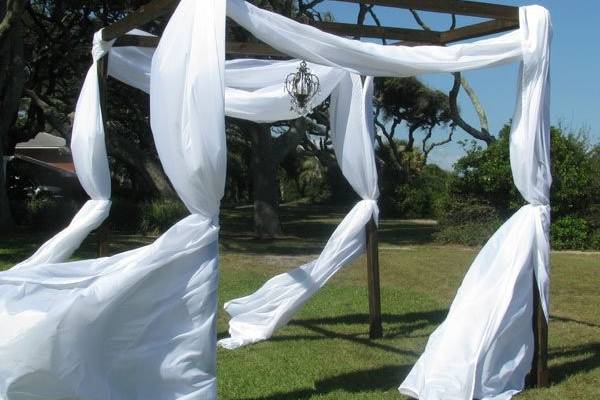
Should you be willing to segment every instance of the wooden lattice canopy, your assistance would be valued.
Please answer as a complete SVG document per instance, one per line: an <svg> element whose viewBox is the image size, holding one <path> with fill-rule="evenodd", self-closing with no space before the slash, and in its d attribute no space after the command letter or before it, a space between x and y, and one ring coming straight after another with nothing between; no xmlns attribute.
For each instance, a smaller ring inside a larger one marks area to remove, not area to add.
<svg viewBox="0 0 600 400"><path fill-rule="evenodd" d="M471 1L453 0L336 0L351 3L381 6L484 18L486 21L445 31L426 30L332 22L310 21L309 24L329 33L355 38L376 38L397 41L393 44L414 45L425 44L442 46L451 43L519 28L519 7ZM128 15L123 19L110 25L103 30L103 40L117 39L114 46L125 46L132 45L146 47L156 47L159 38L126 34L131 30L172 12L180 0L154 0ZM228 42L226 52L233 55L281 57L285 55L262 43Z"/></svg>

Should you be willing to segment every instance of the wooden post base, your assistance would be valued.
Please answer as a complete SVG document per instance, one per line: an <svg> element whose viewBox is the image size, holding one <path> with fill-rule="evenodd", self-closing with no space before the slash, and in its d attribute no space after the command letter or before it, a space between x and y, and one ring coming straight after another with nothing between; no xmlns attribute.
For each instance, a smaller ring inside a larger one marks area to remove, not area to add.
<svg viewBox="0 0 600 400"><path fill-rule="evenodd" d="M545 317L535 274L533 274L533 313L532 324L534 336L534 352L531 370L528 379L529 386L534 387L548 387L549 383L548 368L547 364L548 360L548 325Z"/></svg>
<svg viewBox="0 0 600 400"><path fill-rule="evenodd" d="M383 334L381 316L381 309L380 286L379 269L378 246L377 225L372 217L366 226L366 241L367 263L367 275L369 303L369 338L374 339L381 338Z"/></svg>

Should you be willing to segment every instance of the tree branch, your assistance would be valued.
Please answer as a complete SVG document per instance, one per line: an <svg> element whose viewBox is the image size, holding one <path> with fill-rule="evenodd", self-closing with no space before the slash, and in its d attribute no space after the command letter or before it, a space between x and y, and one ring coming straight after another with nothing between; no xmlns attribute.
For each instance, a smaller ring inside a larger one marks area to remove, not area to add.
<svg viewBox="0 0 600 400"><path fill-rule="evenodd" d="M478 130L466 122L460 115L457 100L461 85L461 72L457 72L453 73L454 79L454 83L449 95L449 100L450 112L453 122L466 132L475 138L483 141L488 145L495 141L495 138L491 135L487 129Z"/></svg>

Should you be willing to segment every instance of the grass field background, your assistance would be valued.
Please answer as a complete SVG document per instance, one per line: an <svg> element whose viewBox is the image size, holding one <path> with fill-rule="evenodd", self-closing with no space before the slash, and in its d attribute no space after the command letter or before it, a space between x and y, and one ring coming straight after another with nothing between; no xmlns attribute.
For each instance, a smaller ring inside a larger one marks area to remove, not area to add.
<svg viewBox="0 0 600 400"><path fill-rule="evenodd" d="M233 351L218 349L218 379L220 399L252 400L257 399L404 399L397 391L397 387L421 353L429 335L444 318L462 278L477 252L475 248L434 245L430 239L436 225L430 221L383 220L380 227L380 254L384 337L378 341L368 339L368 311L365 262L364 257L341 271L309 302L289 325L279 330L271 340ZM600 399L600 254L588 252L552 252L550 344L550 388L526 391L517 398L538 400ZM222 218L220 303L253 292L269 278L314 258L343 215L338 210L288 208L283 211L282 219L286 235L274 240L257 240L250 234L251 215L248 210L225 210ZM32 253L49 234L23 234L0 238L0 269L8 268ZM111 235L109 250L113 253L148 243L152 238L120 233ZM93 234L76 254L76 258L93 257L96 251ZM221 307L218 326L219 338L227 335L227 318Z"/></svg>

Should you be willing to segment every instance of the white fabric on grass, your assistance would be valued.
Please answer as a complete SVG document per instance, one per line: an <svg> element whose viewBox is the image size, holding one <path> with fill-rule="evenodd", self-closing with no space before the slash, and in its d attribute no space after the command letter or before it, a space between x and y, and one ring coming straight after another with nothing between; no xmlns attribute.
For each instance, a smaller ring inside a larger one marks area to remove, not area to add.
<svg viewBox="0 0 600 400"><path fill-rule="evenodd" d="M31 256L26 260L16 265L17 268L44 263L62 262L68 260L90 232L99 227L109 214L111 204L110 200L111 190L110 174L105 143L105 135L101 112L97 63L100 58L107 54L113 42L106 42L101 40L101 32L97 32L94 37L92 52L93 63L88 71L77 102L71 138L71 150L77 176L83 188L91 199L84 204L68 226L46 242Z"/></svg>
<svg viewBox="0 0 600 400"><path fill-rule="evenodd" d="M512 173L515 184L528 204L515 213L490 239L474 261L459 289L444 323L431 335L425 351L400 387L402 393L425 400L464 399L505 400L523 389L525 377L531 368L534 340L531 327L533 296L532 278L535 273L545 315L548 320L549 250L549 231L550 219L549 192L552 179L550 171L549 78L550 45L552 30L548 12L540 7L526 7L520 9L520 20L523 57L517 105L513 121L510 139L510 156Z"/></svg>
<svg viewBox="0 0 600 400"><path fill-rule="evenodd" d="M226 302L224 308L231 317L229 324L229 337L219 341L220 346L231 349L270 338L276 329L287 323L312 296L338 271L365 251L365 225L373 218L377 221L378 215L377 198L379 194L377 184L377 174L373 148L373 135L372 102L373 78L367 78L363 87L360 76L352 74L348 80L343 80L332 94L330 104L332 140L337 159L344 175L354 189L362 198L346 216L333 233L317 259L290 271L276 276L267 281L258 291L248 296Z"/></svg>
<svg viewBox="0 0 600 400"><path fill-rule="evenodd" d="M45 263L25 266L0 273L0 398L4 400L41 399L56 400L60 399L163 400L168 399L203 400L216 398L216 320L218 273L218 208L224 185L226 155L223 111L224 3L218 0L182 0L170 21L155 55L151 73L151 122L161 161L176 190L192 213L176 224L150 245L110 257L66 263Z"/></svg>

